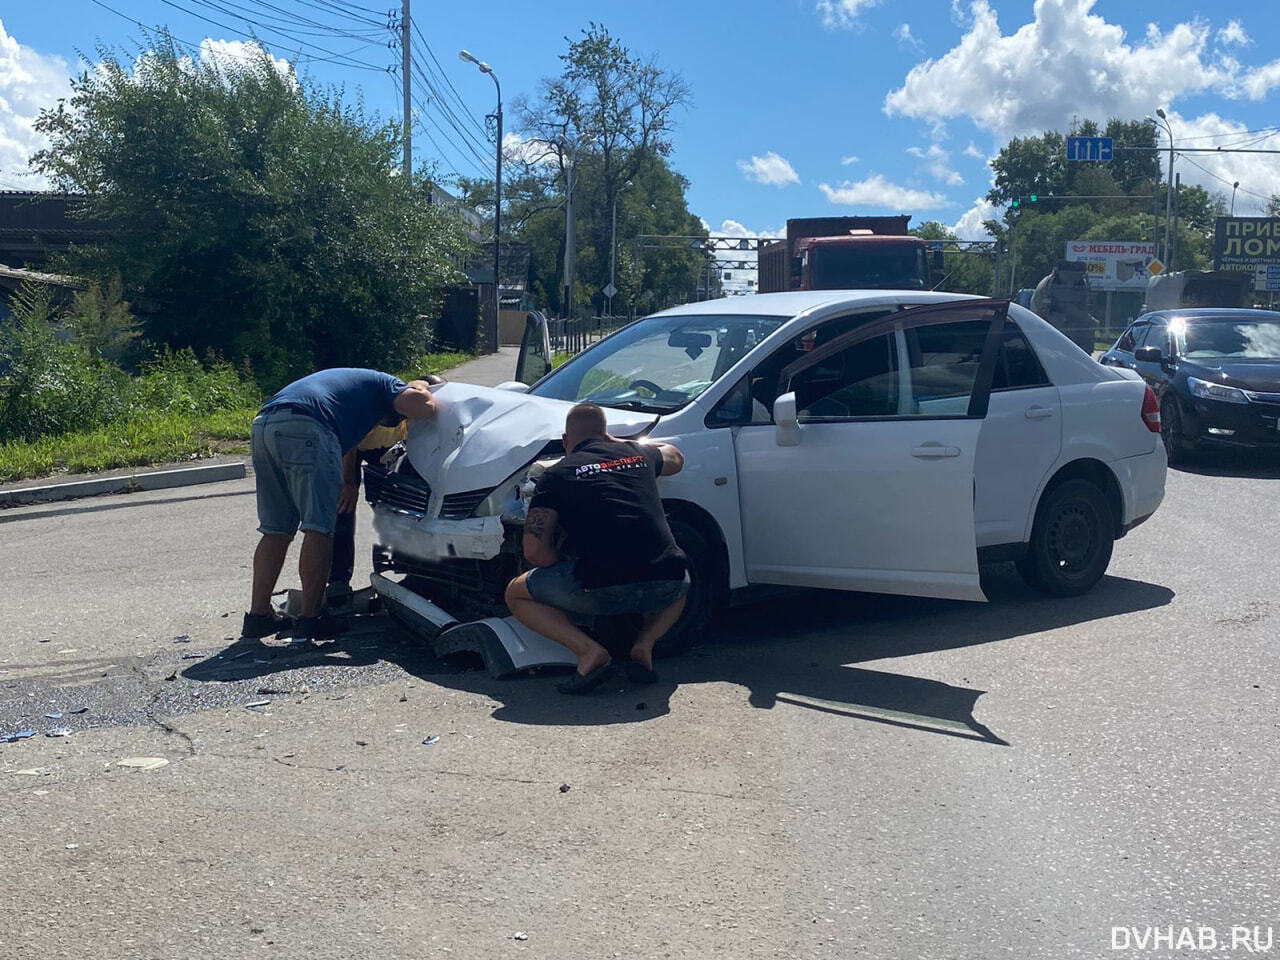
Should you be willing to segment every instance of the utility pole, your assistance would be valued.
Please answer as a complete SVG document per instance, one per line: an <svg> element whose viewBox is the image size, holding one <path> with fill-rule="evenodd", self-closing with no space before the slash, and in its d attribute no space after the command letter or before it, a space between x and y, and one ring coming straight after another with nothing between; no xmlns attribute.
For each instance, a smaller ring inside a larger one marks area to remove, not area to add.
<svg viewBox="0 0 1280 960"><path fill-rule="evenodd" d="M1172 249L1170 257L1170 270L1174 271L1178 252L1178 222L1180 218L1180 173L1175 176L1174 185L1174 217Z"/></svg>
<svg viewBox="0 0 1280 960"><path fill-rule="evenodd" d="M411 129L412 125L411 64L411 23L410 0L402 0L401 25L402 75L403 105L403 159L402 172L407 179L412 174L412 140Z"/></svg>
<svg viewBox="0 0 1280 960"><path fill-rule="evenodd" d="M1174 141L1171 127L1163 110L1158 108L1155 114L1163 124L1169 138L1169 167L1167 180L1165 222L1164 254L1167 261L1171 259L1171 246L1172 206L1174 183Z"/></svg>
<svg viewBox="0 0 1280 960"><path fill-rule="evenodd" d="M494 295L495 303L492 323L488 325L487 339L492 353L499 349L501 300L500 295L501 282L500 275L500 251L502 187L503 133L503 115L500 83L494 71L488 63L477 59L468 51L464 49L459 51L459 59L476 65L481 72L490 76L495 84L497 98L496 113L492 115L495 121L496 133L496 153L493 260L494 264Z"/></svg>
<svg viewBox="0 0 1280 960"><path fill-rule="evenodd" d="M576 151L570 152L565 146L569 157L569 164L566 171L566 193L565 208L566 212L564 270L564 292L562 305L566 318L573 319L573 294L575 263L575 232L573 199L576 176Z"/></svg>

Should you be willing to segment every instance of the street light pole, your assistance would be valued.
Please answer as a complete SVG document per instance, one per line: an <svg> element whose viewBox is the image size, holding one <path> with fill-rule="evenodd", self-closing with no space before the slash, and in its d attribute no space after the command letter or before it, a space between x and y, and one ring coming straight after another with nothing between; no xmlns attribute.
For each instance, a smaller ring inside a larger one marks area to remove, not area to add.
<svg viewBox="0 0 1280 960"><path fill-rule="evenodd" d="M462 61L473 63L494 81L497 94L497 103L495 116L496 132L496 159L493 262L494 266L494 293L495 305L493 322L490 326L488 339L491 350L496 353L498 347L501 300L500 254L502 186L503 137L503 116L500 84L496 74L488 64L477 59L466 50L460 50L459 57Z"/></svg>
<svg viewBox="0 0 1280 960"><path fill-rule="evenodd" d="M1169 138L1169 164L1166 201L1166 214L1164 248L1164 254L1167 261L1170 257L1170 247L1171 241L1173 185L1174 171L1174 141L1171 127L1163 110L1159 107L1156 111L1156 115L1162 122Z"/></svg>
<svg viewBox="0 0 1280 960"><path fill-rule="evenodd" d="M616 241L617 202L619 194L633 186L632 182L628 180L614 193L612 207L611 222L610 259L609 284L610 288L615 289ZM613 293L607 297L606 314L612 318L612 305Z"/></svg>

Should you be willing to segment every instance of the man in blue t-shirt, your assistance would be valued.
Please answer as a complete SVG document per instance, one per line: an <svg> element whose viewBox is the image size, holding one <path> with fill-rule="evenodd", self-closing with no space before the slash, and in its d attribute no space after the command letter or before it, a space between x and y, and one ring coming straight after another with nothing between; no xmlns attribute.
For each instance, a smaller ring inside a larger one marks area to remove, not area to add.
<svg viewBox="0 0 1280 960"><path fill-rule="evenodd" d="M251 604L241 629L244 637L261 638L278 632L290 625L272 610L270 600L294 535L299 527L304 533L299 565L302 593L300 617L292 634L298 639L319 639L341 632L335 619L320 614L333 548L333 536L344 485L342 459L377 424L433 417L436 407L428 384L420 380L407 384L392 375L367 369L333 368L307 376L283 388L262 407L252 427L252 457L255 474L260 540L254 555Z"/></svg>

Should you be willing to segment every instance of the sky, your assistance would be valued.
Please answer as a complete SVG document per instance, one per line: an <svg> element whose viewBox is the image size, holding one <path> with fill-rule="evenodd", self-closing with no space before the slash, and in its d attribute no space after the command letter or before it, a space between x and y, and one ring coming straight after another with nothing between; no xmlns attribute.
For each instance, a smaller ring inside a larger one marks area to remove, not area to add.
<svg viewBox="0 0 1280 960"><path fill-rule="evenodd" d="M513 101L536 93L540 79L555 74L569 38L594 19L631 48L687 80L693 99L676 117L672 165L689 180L688 205L718 235L777 235L789 217L890 212L941 221L971 240L984 237L980 222L996 213L982 199L990 186L989 159L1012 137L1068 128L1073 118L1138 119L1164 108L1178 147L1280 147L1280 2L1212 3L1198 0L740 0L733 5L652 0L642 4L583 0L498 0L443 3L411 0L420 77L415 80L415 161L436 163L439 174L491 175L493 148L484 131L484 115L494 108L494 83L456 55L462 47L491 64L502 85L509 132L514 121ZM389 48L388 2L358 0L0 0L0 190L41 188L25 161L43 143L31 124L41 109L53 106L102 45L134 52L145 27L163 26L204 56L236 56L251 35L316 83L340 86L382 117L399 117L398 50ZM1259 214L1269 194L1280 191L1280 154L1190 154L1175 158L1183 180L1229 196L1237 180L1236 215Z"/></svg>

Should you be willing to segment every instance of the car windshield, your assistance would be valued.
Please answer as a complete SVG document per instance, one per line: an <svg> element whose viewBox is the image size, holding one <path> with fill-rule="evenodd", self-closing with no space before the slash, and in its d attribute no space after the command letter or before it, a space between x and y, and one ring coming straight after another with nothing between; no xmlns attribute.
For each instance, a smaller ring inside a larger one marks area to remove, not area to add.
<svg viewBox="0 0 1280 960"><path fill-rule="evenodd" d="M1227 317L1176 319L1172 325L1178 340L1179 354L1188 359L1280 359L1280 318L1259 320L1237 320Z"/></svg>
<svg viewBox="0 0 1280 960"><path fill-rule="evenodd" d="M538 382L529 392L536 396L665 414L686 405L713 384L725 372L789 318L781 317L684 315L658 316L641 319L572 359Z"/></svg>

